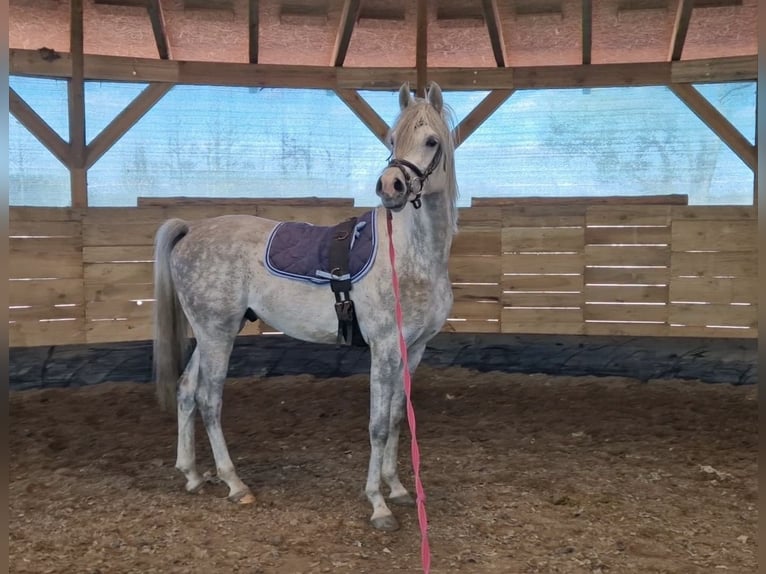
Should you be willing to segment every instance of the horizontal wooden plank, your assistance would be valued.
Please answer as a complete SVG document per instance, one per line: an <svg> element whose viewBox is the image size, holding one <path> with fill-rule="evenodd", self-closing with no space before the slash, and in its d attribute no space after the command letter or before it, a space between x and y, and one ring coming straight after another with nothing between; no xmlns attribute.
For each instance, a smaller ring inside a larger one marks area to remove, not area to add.
<svg viewBox="0 0 766 574"><path fill-rule="evenodd" d="M691 220L723 221L726 220L757 220L757 208L750 206L714 206L698 206L676 207L672 208L672 217L674 221L678 221L686 219Z"/></svg>
<svg viewBox="0 0 766 574"><path fill-rule="evenodd" d="M502 302L505 307L523 308L524 307L545 307L549 306L558 307L565 307L580 306L583 301L583 294L579 292L570 293L550 292L529 292L521 293L520 292L503 292Z"/></svg>
<svg viewBox="0 0 766 574"><path fill-rule="evenodd" d="M258 216L278 221L303 221L319 225L333 225L338 223L353 216L359 216L370 210L370 208L337 207L325 208L317 208L302 206L265 205L258 208Z"/></svg>
<svg viewBox="0 0 766 574"><path fill-rule="evenodd" d="M11 280L8 284L9 305L13 306L20 305L32 305L36 306L62 304L84 304L84 293L83 282L81 278L72 279L32 280Z"/></svg>
<svg viewBox="0 0 766 574"><path fill-rule="evenodd" d="M471 320L499 319L502 307L499 302L458 302L454 303L449 315L452 318L459 318Z"/></svg>
<svg viewBox="0 0 766 574"><path fill-rule="evenodd" d="M545 206L598 205L620 206L627 205L688 205L688 196L684 194L668 194L666 195L624 196L588 196L554 197L472 197L470 205L479 207L488 206L494 207L503 206L518 206L541 205Z"/></svg>
<svg viewBox="0 0 766 574"><path fill-rule="evenodd" d="M83 224L83 245L88 247L99 246L142 246L153 245L155 235L159 227L160 222L116 223L90 223L86 220Z"/></svg>
<svg viewBox="0 0 766 574"><path fill-rule="evenodd" d="M46 221L42 220L38 221L23 220L9 222L9 237L30 238L42 237L59 238L72 237L81 238L81 223L78 221Z"/></svg>
<svg viewBox="0 0 766 574"><path fill-rule="evenodd" d="M250 207L261 205L307 206L314 207L329 207L346 206L353 207L355 201L352 197L346 198L300 197L281 198L265 197L258 198L252 197L229 198L175 196L177 197L137 197L137 203L138 207L166 207L224 205L222 206L242 205Z"/></svg>
<svg viewBox="0 0 766 574"><path fill-rule="evenodd" d="M140 262L153 261L154 255L154 250L152 245L122 245L120 246L98 246L94 247L84 246L82 255L84 263Z"/></svg>
<svg viewBox="0 0 766 574"><path fill-rule="evenodd" d="M715 304L699 305L672 303L669 307L669 323L693 326L745 326L755 328L757 324L757 305L731 305Z"/></svg>
<svg viewBox="0 0 766 574"><path fill-rule="evenodd" d="M690 253L686 252L674 252L671 256L671 265L670 269L671 277L689 276L706 277L710 278L720 276L755 277L758 273L758 261L756 252L744 252Z"/></svg>
<svg viewBox="0 0 766 574"><path fill-rule="evenodd" d="M453 284L452 289L454 302L490 301L499 301L502 293L500 285L496 284Z"/></svg>
<svg viewBox="0 0 766 574"><path fill-rule="evenodd" d="M508 317L504 317L501 326L501 333L508 333L539 334L552 334L563 335L582 334L584 330L584 325L581 320L574 320L567 322L555 322L553 319L544 317L539 320L524 321L518 320L512 320Z"/></svg>
<svg viewBox="0 0 766 574"><path fill-rule="evenodd" d="M586 245L585 250L585 262L587 266L610 266L621 267L644 266L670 266L670 248L666 246L614 246Z"/></svg>
<svg viewBox="0 0 766 574"><path fill-rule="evenodd" d="M34 239L10 239L9 263L8 276L12 279L35 278L75 278L82 277L81 247L79 238L65 238L45 239L38 238Z"/></svg>
<svg viewBox="0 0 766 574"><path fill-rule="evenodd" d="M86 323L86 331L85 335L87 343L119 342L128 341L151 340L153 336L153 327L152 322L139 318L132 320L122 320L90 321Z"/></svg>
<svg viewBox="0 0 766 574"><path fill-rule="evenodd" d="M595 336L628 336L663 337L669 335L669 328L667 324L663 323L634 323L612 322L601 322L587 321L584 326L584 334Z"/></svg>
<svg viewBox="0 0 766 574"><path fill-rule="evenodd" d="M667 322L668 316L668 305L616 304L601 304L585 303L583 314L585 320L607 321L636 322L650 321L651 322Z"/></svg>
<svg viewBox="0 0 766 574"><path fill-rule="evenodd" d="M583 273L585 260L583 253L575 254L546 254L507 254L502 256L502 274L511 273L561 274L564 273Z"/></svg>
<svg viewBox="0 0 766 574"><path fill-rule="evenodd" d="M449 261L449 272L450 278L453 283L499 283L500 277L500 256L452 256Z"/></svg>
<svg viewBox="0 0 766 574"><path fill-rule="evenodd" d="M620 226L653 225L666 226L670 225L672 217L672 207L660 205L611 205L609 206L594 206L588 207L586 215L586 222L588 226Z"/></svg>
<svg viewBox="0 0 766 574"><path fill-rule="evenodd" d="M584 248L584 229L580 227L563 227L559 228L551 227L507 227L502 230L502 248L504 253L515 252L555 252L570 251L581 252Z"/></svg>
<svg viewBox="0 0 766 574"><path fill-rule="evenodd" d="M459 229L463 226L480 227L488 227L501 228L503 217L503 211L493 207L472 207L468 208L462 207L458 209L458 219Z"/></svg>
<svg viewBox="0 0 766 574"><path fill-rule="evenodd" d="M581 291L583 286L583 276L579 274L571 275L540 275L536 274L528 275L507 275L503 275L502 282L502 291Z"/></svg>
<svg viewBox="0 0 766 574"><path fill-rule="evenodd" d="M667 285L670 280L670 271L668 267L658 268L609 268L587 267L584 272L584 284L590 284L613 285Z"/></svg>
<svg viewBox="0 0 766 574"><path fill-rule="evenodd" d="M142 283L149 284L153 282L153 263L107 263L101 264L98 263L94 264L85 264L84 269L84 277L86 284L91 283L101 284L134 283Z"/></svg>
<svg viewBox="0 0 766 574"><path fill-rule="evenodd" d="M86 319L89 321L99 319L114 319L118 318L141 319L151 321L154 308L154 301L145 301L140 303L128 300L113 300L93 301L88 302L86 310Z"/></svg>
<svg viewBox="0 0 766 574"><path fill-rule="evenodd" d="M586 244L593 245L654 245L661 244L666 245L670 243L671 239L671 228L668 226L660 227L586 227L584 239Z"/></svg>
<svg viewBox="0 0 766 574"><path fill-rule="evenodd" d="M83 210L68 208L44 207L33 207L9 206L9 219L12 229L14 224L21 222L30 222L35 223L39 222L68 221L76 221L80 219Z"/></svg>
<svg viewBox="0 0 766 574"><path fill-rule="evenodd" d="M477 333L496 333L500 332L500 321L487 321L449 320L449 318L441 330L444 332Z"/></svg>
<svg viewBox="0 0 766 574"><path fill-rule="evenodd" d="M76 318L82 319L84 315L84 305L62 306L44 305L46 306L36 306L9 308L8 311L9 321L30 321L53 320Z"/></svg>
<svg viewBox="0 0 766 574"><path fill-rule="evenodd" d="M669 294L669 288L666 286L602 286L586 285L584 289L584 301L589 302L647 303L664 303L668 302Z"/></svg>
<svg viewBox="0 0 766 574"><path fill-rule="evenodd" d="M468 227L461 227L458 234L454 237L451 249L451 255L500 255L501 251L501 233L499 228L466 226Z"/></svg>
<svg viewBox="0 0 766 574"><path fill-rule="evenodd" d="M99 302L119 300L123 301L130 300L148 300L153 299L154 293L153 294L154 286L152 283L85 283L85 302Z"/></svg>
<svg viewBox="0 0 766 574"><path fill-rule="evenodd" d="M582 326L583 320L583 310L580 308L548 308L540 309L504 307L501 313L502 332L509 332L506 327L512 327L512 325L538 323L542 325L556 325L564 323L575 323Z"/></svg>
<svg viewBox="0 0 766 574"><path fill-rule="evenodd" d="M674 252L709 250L724 251L757 251L757 221L752 220L738 221L720 221L713 224L708 221L674 221L672 228L672 248Z"/></svg>
<svg viewBox="0 0 766 574"><path fill-rule="evenodd" d="M725 338L752 339L758 337L758 328L738 328L734 329L730 328L708 327L698 326L686 326L670 325L668 332L670 336L677 337L714 338Z"/></svg>
<svg viewBox="0 0 766 574"><path fill-rule="evenodd" d="M720 304L739 303L757 303L759 291L758 286L758 278L754 276L748 277L724 278L691 278L677 277L672 280L670 286L670 301L703 302Z"/></svg>
<svg viewBox="0 0 766 574"><path fill-rule="evenodd" d="M9 347L24 347L46 345L56 345L79 344L85 343L84 319L69 321L56 321L50 322L24 321L9 324Z"/></svg>
<svg viewBox="0 0 766 574"><path fill-rule="evenodd" d="M530 205L511 208L507 207L502 208L502 224L504 228L511 227L550 227L585 226L586 205L539 206Z"/></svg>

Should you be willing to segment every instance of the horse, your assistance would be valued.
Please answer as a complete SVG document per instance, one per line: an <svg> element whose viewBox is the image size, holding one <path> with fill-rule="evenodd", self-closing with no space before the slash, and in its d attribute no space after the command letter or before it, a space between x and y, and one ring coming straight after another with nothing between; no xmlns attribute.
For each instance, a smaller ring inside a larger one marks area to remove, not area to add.
<svg viewBox="0 0 766 574"><path fill-rule="evenodd" d="M338 325L332 291L325 286L275 276L263 264L269 236L280 222L251 215L232 214L186 222L177 218L165 220L155 234L153 367L158 403L164 410L177 413L177 456L175 468L185 476L185 491L198 492L206 482L196 467L194 431L197 410L202 417L214 458L218 478L228 486L228 500L241 504L252 504L256 497L235 471L220 424L224 383L235 339L249 319L259 318L291 338L315 343L337 343ZM451 110L444 105L442 91L436 83L430 81L423 96L414 96L406 82L399 90L399 114L386 139L391 154L375 185L381 204L370 210L379 237L388 239L387 223L391 224L401 296L402 332L406 344L410 374L418 367L427 344L443 327L454 302L447 262L457 226L457 196ZM391 260L377 253L368 272L350 290L359 329L370 352L369 465L364 493L372 507L371 526L389 532L399 527L381 491L381 477L389 489L388 503L412 506L415 502L398 477L397 465L400 424L405 411L404 370L395 315ZM192 352L191 337L197 340Z"/></svg>

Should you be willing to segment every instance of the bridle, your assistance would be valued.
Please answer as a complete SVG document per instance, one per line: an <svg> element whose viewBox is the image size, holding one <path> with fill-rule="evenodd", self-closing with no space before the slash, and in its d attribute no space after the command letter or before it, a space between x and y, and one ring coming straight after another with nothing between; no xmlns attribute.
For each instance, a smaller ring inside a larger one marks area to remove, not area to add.
<svg viewBox="0 0 766 574"><path fill-rule="evenodd" d="M414 198L410 200L415 209L419 209L422 204L421 196L422 190L427 179L435 170L442 158L442 147L440 143L428 167L423 171L411 162L403 159L393 158L388 161L388 167L397 167L401 172L405 181L407 195L414 195ZM417 190L412 186L415 181L418 185ZM410 170L415 176L415 178L410 177Z"/></svg>

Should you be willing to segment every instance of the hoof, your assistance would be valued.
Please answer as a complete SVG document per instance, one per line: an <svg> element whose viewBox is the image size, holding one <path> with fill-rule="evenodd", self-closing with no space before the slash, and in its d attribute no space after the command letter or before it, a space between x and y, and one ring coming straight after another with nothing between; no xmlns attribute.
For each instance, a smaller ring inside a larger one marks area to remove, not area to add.
<svg viewBox="0 0 766 574"><path fill-rule="evenodd" d="M399 525L396 519L393 515L387 515L371 519L371 523L374 528L378 530L390 532L398 530Z"/></svg>
<svg viewBox="0 0 766 574"><path fill-rule="evenodd" d="M407 493L394 497L389 498L389 501L393 504L400 506L413 507L416 505L415 499L408 493Z"/></svg>
<svg viewBox="0 0 766 574"><path fill-rule="evenodd" d="M206 483L205 481L201 481L195 484L193 483L188 483L185 487L186 492L190 494L200 494L204 492L204 487Z"/></svg>
<svg viewBox="0 0 766 574"><path fill-rule="evenodd" d="M256 499L254 495L248 490L242 492L231 495L228 498L229 501L237 504L244 505L255 503Z"/></svg>

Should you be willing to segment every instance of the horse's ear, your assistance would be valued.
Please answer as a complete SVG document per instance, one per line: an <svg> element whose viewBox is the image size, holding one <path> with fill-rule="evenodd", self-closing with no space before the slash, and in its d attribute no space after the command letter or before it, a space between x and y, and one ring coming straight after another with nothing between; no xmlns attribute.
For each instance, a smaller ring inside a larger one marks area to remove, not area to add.
<svg viewBox="0 0 766 574"><path fill-rule="evenodd" d="M441 113L443 108L443 99L442 92L440 87L437 83L433 81L429 83L426 93L426 98L429 102L436 110L437 112Z"/></svg>
<svg viewBox="0 0 766 574"><path fill-rule="evenodd" d="M408 106L413 100L412 96L408 82L404 82L400 88L399 93L399 99L400 109L402 110Z"/></svg>

